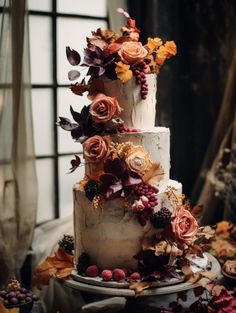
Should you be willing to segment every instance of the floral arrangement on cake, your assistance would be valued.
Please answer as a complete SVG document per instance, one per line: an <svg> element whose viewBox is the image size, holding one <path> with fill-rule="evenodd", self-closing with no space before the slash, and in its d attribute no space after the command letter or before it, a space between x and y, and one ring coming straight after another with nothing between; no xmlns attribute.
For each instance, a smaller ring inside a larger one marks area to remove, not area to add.
<svg viewBox="0 0 236 313"><path fill-rule="evenodd" d="M149 38L144 46L139 40L139 30L136 26L135 20L131 19L128 13L121 9L117 9L118 12L123 13L127 20L127 24L121 28L121 35L116 33L109 29L103 30L100 28L92 32L92 37L87 38L87 46L84 51L84 58L82 64L80 54L75 50L68 47L66 49L67 58L72 66L80 65L88 68L87 75L91 77L86 84L84 79L81 83L77 83L71 86L71 90L76 94L81 95L87 90L92 96L99 84L98 78L105 76L113 80L118 79L123 83L127 83L134 75L137 84L141 85L141 97L145 99L148 92L148 88L146 82L146 75L152 73L158 74L161 66L165 63L165 61L176 54L176 44L172 41L166 41L165 43L159 38ZM80 71L73 70L68 73L69 80L74 80L80 78Z"/></svg>

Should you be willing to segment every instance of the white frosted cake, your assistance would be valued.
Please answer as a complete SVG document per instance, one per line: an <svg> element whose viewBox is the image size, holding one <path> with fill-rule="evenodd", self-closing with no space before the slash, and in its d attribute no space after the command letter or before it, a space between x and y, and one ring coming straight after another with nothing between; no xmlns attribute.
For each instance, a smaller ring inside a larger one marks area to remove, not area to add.
<svg viewBox="0 0 236 313"><path fill-rule="evenodd" d="M189 210L189 204L183 196L181 183L170 179L170 130L165 127L155 127L157 75L165 60L176 54L176 47L173 41L162 42L160 38L148 38L146 45L139 42L139 31L127 12L119 9L127 18L127 24L121 28L121 36L110 30L98 30L92 33L92 37L87 39L87 47L84 51L84 59L82 65L79 53L72 49L66 48L67 58L72 66L80 65L88 68L88 78L71 85L71 91L80 96L87 92L91 103L78 111L71 110L74 121L61 117L58 124L64 129L71 132L72 138L83 145L83 155L85 162L85 172L84 179L74 185L74 209L75 255L78 274L93 277L100 275L103 280L145 279L145 275L159 271L159 278L172 268L173 273L177 258L183 262L191 262L185 257L192 254L195 241L198 237L198 224ZM71 172L81 165L81 161L78 155L71 162ZM79 71L71 70L68 77L72 80L80 76ZM201 249L197 249L199 257Z"/></svg>

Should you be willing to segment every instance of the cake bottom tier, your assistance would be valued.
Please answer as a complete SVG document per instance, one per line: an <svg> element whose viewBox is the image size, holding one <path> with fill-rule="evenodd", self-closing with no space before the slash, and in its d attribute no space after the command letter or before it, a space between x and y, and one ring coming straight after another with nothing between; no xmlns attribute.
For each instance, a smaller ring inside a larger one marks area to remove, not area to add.
<svg viewBox="0 0 236 313"><path fill-rule="evenodd" d="M137 267L137 261L134 257L141 249L141 243L144 237L150 236L155 230L149 222L144 226L140 225L139 221L132 211L123 207L120 199L111 200L106 202L104 208L95 210L83 192L79 190L79 185L74 185L74 212L75 246L76 260L82 252L86 252L90 257L92 263L98 265L99 269L112 269L118 267L123 267L135 270ZM158 204L155 208L156 212L162 207L166 207L173 211L174 205L170 200L165 190L159 190L158 197ZM182 191L182 184L176 181L170 180L167 188L172 187L179 195Z"/></svg>

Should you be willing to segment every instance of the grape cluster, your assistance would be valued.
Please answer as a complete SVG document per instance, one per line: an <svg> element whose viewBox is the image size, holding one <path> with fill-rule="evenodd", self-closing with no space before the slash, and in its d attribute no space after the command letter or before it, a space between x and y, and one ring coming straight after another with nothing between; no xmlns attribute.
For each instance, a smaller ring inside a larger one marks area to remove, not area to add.
<svg viewBox="0 0 236 313"><path fill-rule="evenodd" d="M65 250L66 252L71 253L73 252L74 248L74 237L69 235L64 235L62 239L58 242L59 246Z"/></svg>
<svg viewBox="0 0 236 313"><path fill-rule="evenodd" d="M148 66L146 62L144 61L139 62L141 63L136 64L133 68L133 74L135 75L136 79L136 83L141 86L141 98L145 100L147 98L148 90L148 86L146 78L146 74L148 70Z"/></svg>
<svg viewBox="0 0 236 313"><path fill-rule="evenodd" d="M15 306L16 307L21 304L24 304L29 303L33 301L37 301L38 299L32 292L24 288L19 288L18 290L14 290L14 291L7 288L7 290L1 290L0 293L0 298L2 298L4 303L5 307L11 307Z"/></svg>
<svg viewBox="0 0 236 313"><path fill-rule="evenodd" d="M147 197L149 201L147 205L145 206L148 208L154 208L157 204L158 203L157 199L157 195L158 191L159 191L157 187L149 184L143 183L142 183L135 186L134 191L137 196L143 196L143 195Z"/></svg>
<svg viewBox="0 0 236 313"><path fill-rule="evenodd" d="M162 207L160 211L157 212L151 216L150 220L152 224L155 228L164 228L168 225L170 224L171 220L171 215L172 215L169 209L164 207Z"/></svg>

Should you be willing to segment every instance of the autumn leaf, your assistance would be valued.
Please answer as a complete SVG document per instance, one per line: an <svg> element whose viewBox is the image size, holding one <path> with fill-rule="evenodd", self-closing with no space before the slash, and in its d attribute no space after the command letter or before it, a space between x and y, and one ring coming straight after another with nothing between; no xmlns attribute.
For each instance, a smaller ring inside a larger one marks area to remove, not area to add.
<svg viewBox="0 0 236 313"><path fill-rule="evenodd" d="M122 83L126 83L127 82L132 78L133 74L131 70L130 71L130 66L126 64L124 64L124 63L120 61L116 63L116 66L115 71L117 75L118 79L120 79Z"/></svg>
<svg viewBox="0 0 236 313"><path fill-rule="evenodd" d="M134 290L135 294L139 294L140 293L144 290L150 287L151 286L151 282L131 282L130 286L128 287L132 290Z"/></svg>
<svg viewBox="0 0 236 313"><path fill-rule="evenodd" d="M65 252L64 248L59 248L54 254L54 255L55 256L47 257L45 261L40 264L36 267L33 279L33 284L39 288L43 285L47 285L51 277L56 277L62 279L67 278L70 274L72 270L74 267L73 263L74 257L71 255Z"/></svg>
<svg viewBox="0 0 236 313"><path fill-rule="evenodd" d="M74 94L82 96L84 92L85 92L89 90L89 85L88 85L84 83L74 83L76 84L72 84L70 87L71 90Z"/></svg>
<svg viewBox="0 0 236 313"><path fill-rule="evenodd" d="M146 183L153 185L157 185L163 178L164 174L164 171L160 164L161 163L153 163L149 171L148 171L143 175L142 180Z"/></svg>
<svg viewBox="0 0 236 313"><path fill-rule="evenodd" d="M19 313L20 311L20 309L15 307L16 308L6 308L3 303L4 302L0 300L0 313Z"/></svg>
<svg viewBox="0 0 236 313"><path fill-rule="evenodd" d="M191 209L191 214L196 218L197 217L202 213L203 209L204 206L202 205L197 205Z"/></svg>
<svg viewBox="0 0 236 313"><path fill-rule="evenodd" d="M150 53L151 53L162 45L162 40L159 38L158 37L154 38L148 37L147 44L145 46L149 52Z"/></svg>
<svg viewBox="0 0 236 313"><path fill-rule="evenodd" d="M167 55L166 57L167 59L171 57L176 55L177 51L176 45L174 41L166 41L165 45L164 43L165 50L166 48Z"/></svg>

